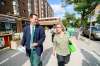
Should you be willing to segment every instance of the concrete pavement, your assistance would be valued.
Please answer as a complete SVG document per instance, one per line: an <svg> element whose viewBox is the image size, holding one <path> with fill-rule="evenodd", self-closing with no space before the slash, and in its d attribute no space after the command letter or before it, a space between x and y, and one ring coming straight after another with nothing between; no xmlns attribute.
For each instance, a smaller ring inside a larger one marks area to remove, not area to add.
<svg viewBox="0 0 100 66"><path fill-rule="evenodd" d="M51 65L56 66L57 66L57 62L56 55L55 57L52 53L52 49L53 45L51 41L51 35L50 31L46 31L46 37L45 41L43 45L44 45L44 51L42 57L43 66L53 66ZM77 49L78 50L74 53L72 53L70 60L71 61L67 64L65 65L68 66L82 66L82 63L83 57L81 53L75 44L75 40L74 42L75 38L70 39L73 41L75 46ZM25 66L30 66L29 59L28 62L27 60L25 64L22 65Z"/></svg>
<svg viewBox="0 0 100 66"><path fill-rule="evenodd" d="M70 40L72 41L77 50L77 51L71 54L70 60L68 64L65 65L68 66L100 66L100 56L93 52L95 51L92 51L92 48L94 49L96 48L97 50L97 47L95 47L89 48L87 47L93 44L93 43L91 42L87 43L82 39L78 40L77 41L75 37L72 37ZM11 51L6 50L8 51L4 50L0 51L0 61L1 59L0 64L0 66L30 66L30 62L28 58L25 54L26 53L24 53L19 50L15 51L17 50L13 50L9 49ZM56 55L55 57L52 53L53 48L51 47L53 47L53 43L51 41L51 35L50 31L46 31L46 38L43 45L44 47L44 49L41 60L42 60L43 64L43 66L50 66L54 65L52 66L57 66L57 62ZM86 40L87 42L89 41L87 40ZM92 43L92 44L88 44L91 43Z"/></svg>

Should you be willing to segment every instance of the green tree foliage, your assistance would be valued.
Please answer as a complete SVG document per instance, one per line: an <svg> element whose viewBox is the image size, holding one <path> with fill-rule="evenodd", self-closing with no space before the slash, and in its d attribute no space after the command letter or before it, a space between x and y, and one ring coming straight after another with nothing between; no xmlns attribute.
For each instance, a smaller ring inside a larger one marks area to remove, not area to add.
<svg viewBox="0 0 100 66"><path fill-rule="evenodd" d="M66 5L67 6L69 4L74 4L74 7L75 11L76 11L81 14L81 25L83 23L84 24L85 23L86 25L86 21L89 14L94 10L96 6L100 1L100 0L63 0L63 1Z"/></svg>
<svg viewBox="0 0 100 66"><path fill-rule="evenodd" d="M70 24L70 22L74 23L76 19L75 16L75 14L71 14L67 12L66 12L63 19L62 20L63 23L65 27L68 27Z"/></svg>
<svg viewBox="0 0 100 66"><path fill-rule="evenodd" d="M80 19L76 19L75 24L74 23L75 27L80 27L81 21L80 23Z"/></svg>
<svg viewBox="0 0 100 66"><path fill-rule="evenodd" d="M62 22L65 27L69 26L68 25L68 23L66 19L62 19Z"/></svg>
<svg viewBox="0 0 100 66"><path fill-rule="evenodd" d="M99 23L100 25L100 13L97 17L97 23Z"/></svg>

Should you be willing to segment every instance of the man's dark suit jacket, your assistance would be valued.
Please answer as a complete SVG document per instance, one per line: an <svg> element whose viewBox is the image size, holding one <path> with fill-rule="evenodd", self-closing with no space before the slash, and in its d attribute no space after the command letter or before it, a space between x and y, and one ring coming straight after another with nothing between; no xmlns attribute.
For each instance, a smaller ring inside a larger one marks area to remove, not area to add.
<svg viewBox="0 0 100 66"><path fill-rule="evenodd" d="M39 25L37 25L35 26L34 39L33 37L34 40L32 41L38 43L38 46L34 47L37 49L35 49L37 54L40 56L41 56L41 54L43 51L43 43L45 39L45 32L43 27ZM31 56L30 55L31 51L30 46L31 34L30 29L30 25L29 25L25 26L25 27L23 31L23 34L22 45L26 47L26 51L27 55Z"/></svg>

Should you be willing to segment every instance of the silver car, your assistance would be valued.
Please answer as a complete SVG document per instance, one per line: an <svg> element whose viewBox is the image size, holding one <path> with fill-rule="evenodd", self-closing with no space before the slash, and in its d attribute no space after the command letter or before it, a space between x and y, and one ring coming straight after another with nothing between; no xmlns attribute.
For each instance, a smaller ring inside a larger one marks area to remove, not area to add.
<svg viewBox="0 0 100 66"><path fill-rule="evenodd" d="M98 28L94 26L91 27L87 28L86 27L83 31L83 35L89 37L91 37L89 38L93 40L96 39L100 39L100 28Z"/></svg>

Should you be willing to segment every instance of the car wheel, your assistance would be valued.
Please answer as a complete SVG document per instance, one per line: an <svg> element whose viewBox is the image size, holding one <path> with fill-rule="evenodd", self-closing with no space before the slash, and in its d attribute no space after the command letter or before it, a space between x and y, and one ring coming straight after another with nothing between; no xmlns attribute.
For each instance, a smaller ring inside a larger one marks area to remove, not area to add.
<svg viewBox="0 0 100 66"><path fill-rule="evenodd" d="M82 36L86 36L84 32L83 31Z"/></svg>
<svg viewBox="0 0 100 66"><path fill-rule="evenodd" d="M92 34L90 38L92 40L94 40L94 36Z"/></svg>

